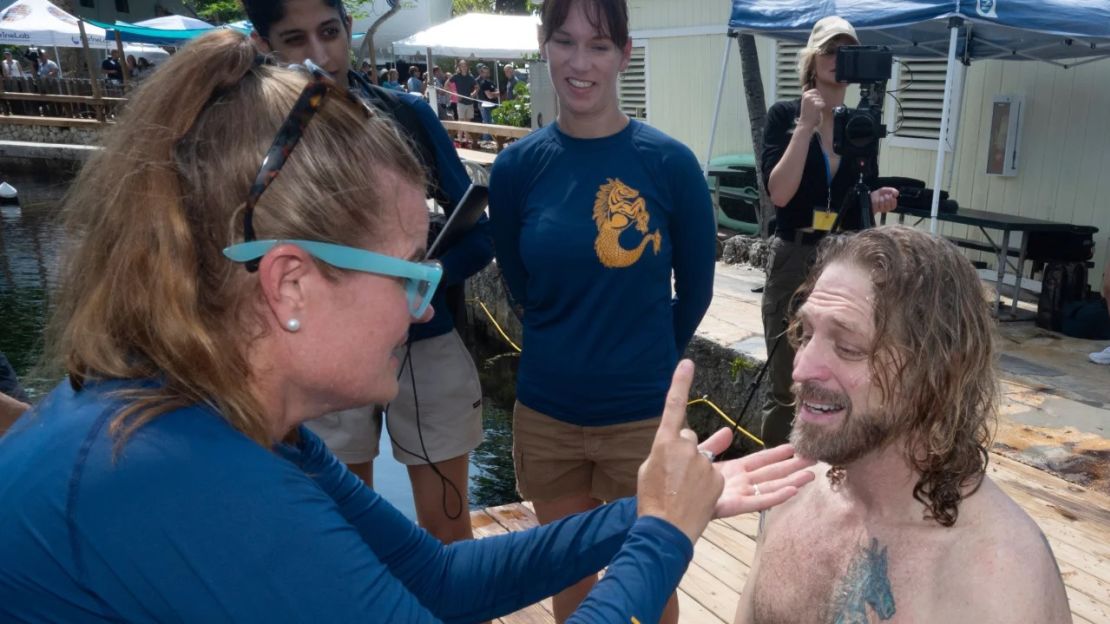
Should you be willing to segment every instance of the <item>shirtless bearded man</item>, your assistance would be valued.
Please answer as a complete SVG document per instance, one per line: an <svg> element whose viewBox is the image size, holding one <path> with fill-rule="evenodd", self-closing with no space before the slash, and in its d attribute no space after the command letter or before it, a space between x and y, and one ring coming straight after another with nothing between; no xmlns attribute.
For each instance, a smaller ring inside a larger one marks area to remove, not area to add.
<svg viewBox="0 0 1110 624"><path fill-rule="evenodd" d="M736 614L736 624L759 623L969 622L1044 623L1072 622L1064 589L1052 552L1036 524L985 475L989 443L998 394L989 306L973 266L947 241L909 228L890 225L823 241L814 270L797 295L803 303L791 322L791 337L797 347L793 375L797 414L791 439L799 455L819 460L817 482L766 516L754 562Z"/></svg>

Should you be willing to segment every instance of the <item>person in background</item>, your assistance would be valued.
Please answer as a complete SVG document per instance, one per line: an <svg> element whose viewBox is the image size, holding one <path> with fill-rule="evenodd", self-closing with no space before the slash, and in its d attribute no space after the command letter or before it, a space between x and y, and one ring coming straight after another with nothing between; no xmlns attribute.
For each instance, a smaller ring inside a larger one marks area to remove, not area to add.
<svg viewBox="0 0 1110 624"><path fill-rule="evenodd" d="M451 95L446 88L446 79L441 68L435 65L432 72L433 76L432 83L434 87L437 116L441 120L448 119L448 107L451 101Z"/></svg>
<svg viewBox="0 0 1110 624"><path fill-rule="evenodd" d="M125 61L126 65L126 69L129 78L134 79L138 77L139 71L136 59L134 55L127 55Z"/></svg>
<svg viewBox="0 0 1110 624"><path fill-rule="evenodd" d="M373 484L373 461L378 452L383 423L387 429L394 458L406 467L413 489L414 504L419 523L446 544L473 536L468 512L468 454L482 442L482 393L476 366L457 331L447 291L460 289L465 280L485 267L494 256L484 215L471 230L443 251L437 259L443 265L443 287L431 301L438 314L430 322L414 324L396 354L400 366L400 388L383 421L381 410L369 405L324 415L309 425L349 467L369 485ZM449 216L471 183L450 139L436 115L419 95L394 91L366 83L348 68L351 20L339 0L244 0L243 4L255 29L254 38L260 50L286 60L311 58L373 104L377 110L396 120L417 150L429 181L426 192Z"/></svg>
<svg viewBox="0 0 1110 624"><path fill-rule="evenodd" d="M385 87L397 91L405 91L405 88L399 83L399 71L395 68L390 68L387 73L387 78L383 85Z"/></svg>
<svg viewBox="0 0 1110 624"><path fill-rule="evenodd" d="M1104 300L1110 308L1110 256L1108 256L1108 260L1103 272L1101 292ZM1106 349L1089 354L1089 358L1091 362L1102 365L1110 365L1110 345Z"/></svg>
<svg viewBox="0 0 1110 624"><path fill-rule="evenodd" d="M420 78L420 68L414 65L409 67L409 77L407 80L405 87L408 92L412 94L421 95L424 93L424 86L423 82Z"/></svg>
<svg viewBox="0 0 1110 624"><path fill-rule="evenodd" d="M480 108L482 122L488 124L493 122L491 116L493 107L498 101L499 96L496 86L491 79L490 68L483 64L479 66L479 77L477 82L478 98L481 103Z"/></svg>
<svg viewBox="0 0 1110 624"><path fill-rule="evenodd" d="M505 64L503 70L505 79L501 86L501 100L502 102L511 100L515 98L515 90L516 84L520 81L516 78L515 69L512 64Z"/></svg>
<svg viewBox="0 0 1110 624"><path fill-rule="evenodd" d="M376 76L370 63L369 60L364 59L360 64L359 71L358 73L369 82L376 84Z"/></svg>
<svg viewBox="0 0 1110 624"><path fill-rule="evenodd" d="M0 69L4 78L12 79L25 77L26 75L19 61L15 60L11 51L5 51L3 55L3 60L0 64Z"/></svg>
<svg viewBox="0 0 1110 624"><path fill-rule="evenodd" d="M123 78L123 67L120 58L120 54L118 50L113 49L105 60L101 63L102 72L106 80L111 84L115 85L122 84Z"/></svg>
<svg viewBox="0 0 1110 624"><path fill-rule="evenodd" d="M451 118L457 121L459 120L458 104L459 100L455 84L452 80L453 74L449 72L445 74L445 87L449 94L448 112Z"/></svg>
<svg viewBox="0 0 1110 624"><path fill-rule="evenodd" d="M790 438L799 455L818 461L816 482L798 497L766 514L735 620L736 624L771 622L1002 622L1018 624L1062 624L1072 622L1064 586L1048 541L1033 520L988 477L989 453L998 408L997 335L989 299L971 262L949 241L909 227L891 225L826 238L819 246L816 264L797 294L802 303L791 319L789 335L797 350L793 370L797 417Z"/></svg>
<svg viewBox="0 0 1110 624"><path fill-rule="evenodd" d="M455 74L448 83L454 85L457 96L457 121L473 122L475 100L473 98L477 88L477 81L470 75L468 63L465 59L460 59L457 64ZM459 140L464 142L465 136L460 131Z"/></svg>
<svg viewBox="0 0 1110 624"><path fill-rule="evenodd" d="M56 79L60 77L60 68L56 62L50 58L49 53L42 49L39 49L39 59L38 78L43 79L47 78Z"/></svg>
<svg viewBox="0 0 1110 624"><path fill-rule="evenodd" d="M0 352L0 436L26 411L30 409L29 400L19 382L15 371L3 352Z"/></svg>
<svg viewBox="0 0 1110 624"><path fill-rule="evenodd" d="M71 622L237 622L282 621L475 622L511 613L608 564L608 571L576 618L581 622L653 621L693 555L693 544L711 517L757 510L787 500L808 480L789 446L714 466L705 456L727 448L727 429L699 446L682 425L693 365L677 367L672 397L636 498L533 531L444 545L405 517L347 470L304 424L327 411L390 401L398 391L395 346L404 342L411 323L430 320L442 269L423 259L428 229L424 169L393 121L372 111L319 67L275 67L243 34L220 29L192 40L132 100L66 198L67 245L47 349L67 377L0 439L0 620Z"/></svg>
<svg viewBox="0 0 1110 624"><path fill-rule="evenodd" d="M490 218L497 260L515 308L522 314L524 342L517 377L517 400L513 414L514 456L518 488L523 498L534 502L537 519L546 524L631 494L636 488L637 470L649 452L663 406L671 369L688 345L713 296L716 231L712 203L698 160L686 146L620 111L616 80L632 58L626 0L546 0L543 5L541 47L559 103L558 119L501 151L491 171ZM556 620L566 621L597 579L591 575L554 598ZM677 602L672 598L664 622L677 622Z"/></svg>
<svg viewBox="0 0 1110 624"><path fill-rule="evenodd" d="M843 104L847 84L836 82L836 52L841 45L858 45L859 40L853 27L843 18L833 16L820 19L813 27L806 47L799 52L797 66L803 93L801 99L779 101L771 106L766 119L762 165L765 186L776 209L776 231L770 247L767 278L762 298L762 318L767 349L770 387L762 407L761 439L769 445L782 443L788 438L794 417L790 375L795 352L784 336L793 293L803 282L815 256L817 243L827 234L841 211L846 211L842 225L848 230L858 226L859 216L850 211L858 204L850 194L860 176L873 180L878 171L861 171L858 161L842 159L833 149L833 107ZM884 186L870 193L874 212L888 212L896 207L898 191Z"/></svg>
<svg viewBox="0 0 1110 624"><path fill-rule="evenodd" d="M137 61L137 77L140 79L150 75L156 67L144 57L139 57Z"/></svg>

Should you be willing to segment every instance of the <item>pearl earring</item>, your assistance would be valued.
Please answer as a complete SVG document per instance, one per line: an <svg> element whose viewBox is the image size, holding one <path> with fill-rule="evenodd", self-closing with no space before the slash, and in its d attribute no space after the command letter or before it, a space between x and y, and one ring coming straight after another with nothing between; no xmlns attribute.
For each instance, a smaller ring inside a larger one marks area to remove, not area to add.
<svg viewBox="0 0 1110 624"><path fill-rule="evenodd" d="M300 329L301 325L300 321L295 318L291 318L285 322L285 327L287 331L292 332L296 332Z"/></svg>

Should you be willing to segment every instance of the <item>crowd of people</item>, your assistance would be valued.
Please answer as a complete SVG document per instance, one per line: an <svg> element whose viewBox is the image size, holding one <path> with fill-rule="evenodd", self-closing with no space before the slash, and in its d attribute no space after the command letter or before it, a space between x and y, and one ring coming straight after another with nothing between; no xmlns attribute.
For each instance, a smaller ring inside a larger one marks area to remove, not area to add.
<svg viewBox="0 0 1110 624"><path fill-rule="evenodd" d="M763 310L774 385L762 423L767 449L737 459L717 460L733 443L729 428L699 441L684 419L694 366L681 359L713 296L715 233L712 204L696 156L681 142L620 112L616 80L632 58L626 0L546 0L540 38L560 108L557 120L505 149L491 170L489 215L435 258L429 258L429 199L450 215L471 183L440 120L451 105L468 119L475 100L500 97L485 67L474 77L463 59L452 75L411 71L403 86L395 69L376 82L349 66L352 19L341 0L242 0L255 31L206 33L174 56L137 96L73 185L64 207L69 241L44 357L65 368L65 380L28 410L25 395L0 404L7 414L23 413L0 442L0 619L7 621L280 621L483 622L551 596L557 622L678 622L675 591L711 518L764 511L753 564L736 610L736 622L990 621L1052 623L1071 621L1060 573L1040 528L987 477L988 444L999 397L989 303L973 266L946 240L901 225L833 232L824 214L842 212L849 179L878 174L839 159L831 148L830 112L845 92L835 80L835 47L859 42L853 27L838 17L818 21L798 64L803 97L771 106L762 169L778 217ZM482 393L473 361L453 325L457 288L495 258L524 331L513 416L516 487L534 505L541 527L500 537L472 540L467 498L468 456L481 440ZM383 427L412 481L417 525L374 492L372 466ZM898 192L880 187L871 198L876 213L892 209ZM447 97L421 98L429 85L446 87Z"/></svg>

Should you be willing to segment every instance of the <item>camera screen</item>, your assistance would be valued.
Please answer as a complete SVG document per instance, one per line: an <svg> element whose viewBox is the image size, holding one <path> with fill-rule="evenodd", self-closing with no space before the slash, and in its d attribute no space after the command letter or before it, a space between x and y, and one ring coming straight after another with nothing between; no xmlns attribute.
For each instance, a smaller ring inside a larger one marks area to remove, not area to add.
<svg viewBox="0 0 1110 624"><path fill-rule="evenodd" d="M890 79L892 71L892 54L889 48L882 46L842 46L837 50L836 73L837 82L854 83L870 83L883 82Z"/></svg>

